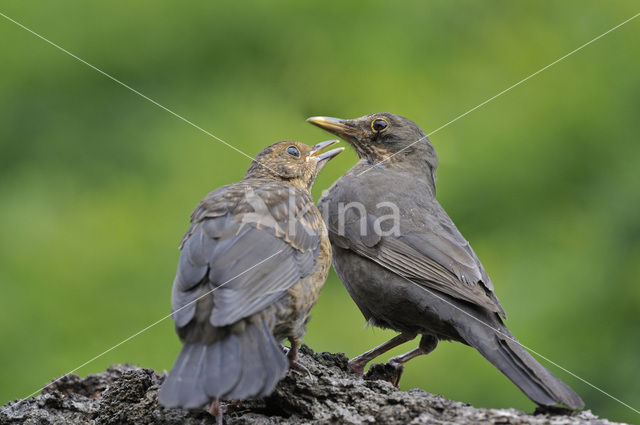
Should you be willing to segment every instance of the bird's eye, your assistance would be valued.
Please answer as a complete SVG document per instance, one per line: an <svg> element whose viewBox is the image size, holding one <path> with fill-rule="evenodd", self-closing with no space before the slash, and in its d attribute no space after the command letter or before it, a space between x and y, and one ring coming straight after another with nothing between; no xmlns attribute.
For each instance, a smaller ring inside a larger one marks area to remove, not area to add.
<svg viewBox="0 0 640 425"><path fill-rule="evenodd" d="M371 123L371 127L374 132L380 132L384 130L388 127L388 124L386 120L382 119L376 119Z"/></svg>
<svg viewBox="0 0 640 425"><path fill-rule="evenodd" d="M286 150L286 152L290 155L295 157L299 157L300 156L300 152L299 151L296 147L292 146L289 146Z"/></svg>

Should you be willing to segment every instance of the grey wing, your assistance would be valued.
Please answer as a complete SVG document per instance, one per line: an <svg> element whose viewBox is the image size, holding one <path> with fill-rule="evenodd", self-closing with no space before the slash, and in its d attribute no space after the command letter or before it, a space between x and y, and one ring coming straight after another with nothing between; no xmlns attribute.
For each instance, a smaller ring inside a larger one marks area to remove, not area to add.
<svg viewBox="0 0 640 425"><path fill-rule="evenodd" d="M445 230L439 229L428 234L420 233L409 233L396 238L384 237L377 246L376 258L392 270L423 285L428 286L458 298L478 305L505 316L504 311L492 289L492 284L481 265L467 243L462 245L442 234Z"/></svg>
<svg viewBox="0 0 640 425"><path fill-rule="evenodd" d="M319 250L319 238L317 234L315 248L304 251L297 250L267 229L257 229L251 225L240 223L226 215L218 217L206 219L193 225L188 233L188 237L184 242L172 295L173 318L178 327L183 327L194 317L196 309L196 300L204 294L212 290L213 298L213 306L209 321L215 327L228 325L260 311L281 296L296 283L310 273Z"/></svg>
<svg viewBox="0 0 640 425"><path fill-rule="evenodd" d="M419 225L401 214L395 232L391 226L385 229L384 221L378 221L382 215L368 212L362 218L349 210L343 218L331 213L328 226L332 241L343 248L351 250L374 261L388 269L417 283L440 291L455 297L478 305L505 316L504 311L493 291L493 285L473 250L438 203L434 200L427 215ZM412 210L428 212L416 205Z"/></svg>

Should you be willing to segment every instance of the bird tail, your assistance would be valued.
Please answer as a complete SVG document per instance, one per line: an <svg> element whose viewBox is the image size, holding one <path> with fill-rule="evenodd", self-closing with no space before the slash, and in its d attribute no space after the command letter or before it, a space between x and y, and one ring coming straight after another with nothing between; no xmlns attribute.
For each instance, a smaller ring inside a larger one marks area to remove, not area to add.
<svg viewBox="0 0 640 425"><path fill-rule="evenodd" d="M534 359L529 353L515 338L496 315L496 320L491 321L493 329L479 323L458 330L467 343L475 348L528 396L532 400L536 403L543 406L553 406L560 404L572 409L580 409L584 407L584 403L581 399L573 390Z"/></svg>
<svg viewBox="0 0 640 425"><path fill-rule="evenodd" d="M164 382L158 394L159 402L166 407L201 408L214 398L229 400L238 400L263 397L273 392L277 382L285 376L288 368L288 361L279 344L274 337L267 323L261 320L255 323L247 321L245 329L238 333L231 331L223 338L209 345L196 342L185 343L169 375Z"/></svg>

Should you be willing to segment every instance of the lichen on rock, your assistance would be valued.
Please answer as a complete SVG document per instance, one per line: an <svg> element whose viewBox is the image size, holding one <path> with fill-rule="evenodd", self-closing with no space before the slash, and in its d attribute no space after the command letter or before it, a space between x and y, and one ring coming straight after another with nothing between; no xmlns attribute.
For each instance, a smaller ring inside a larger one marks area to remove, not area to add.
<svg viewBox="0 0 640 425"><path fill-rule="evenodd" d="M462 424L590 424L607 425L613 422L598 418L589 411L559 414L546 413L533 415L514 409L485 409L454 401L416 389L402 392L384 380L387 375L384 366L376 366L361 380L347 371L347 359L343 354L315 353L304 345L300 354L300 363L310 371L309 375L292 371L277 385L275 392L265 399L228 404L224 423L229 425L252 424L264 425L281 424ZM0 408L0 424L215 424L215 419L206 412L164 408L157 403L157 392L166 374L159 374L152 370L126 365L116 365L103 372L83 378L73 375L66 376L46 388L39 396L10 403Z"/></svg>

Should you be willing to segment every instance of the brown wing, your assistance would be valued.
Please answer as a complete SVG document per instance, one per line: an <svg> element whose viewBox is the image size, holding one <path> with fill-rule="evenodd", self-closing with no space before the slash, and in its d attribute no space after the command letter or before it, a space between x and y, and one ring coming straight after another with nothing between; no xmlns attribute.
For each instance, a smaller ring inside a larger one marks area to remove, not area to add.
<svg viewBox="0 0 640 425"><path fill-rule="evenodd" d="M194 316L196 309L195 301L204 291L213 290L213 305L210 316L210 323L214 326L225 326L260 311L281 296L292 286L310 273L320 248L319 232L322 228L316 225L319 217L310 197L300 192L289 193L288 187L265 185L253 185L242 182L216 190L208 195L196 209L192 217L193 223L182 243L182 252L173 288L172 303L174 311L173 317L178 327L185 326ZM295 217L298 212L298 219L289 227L288 219ZM296 209L291 216L288 210L292 206ZM289 195L294 196L290 202Z"/></svg>

